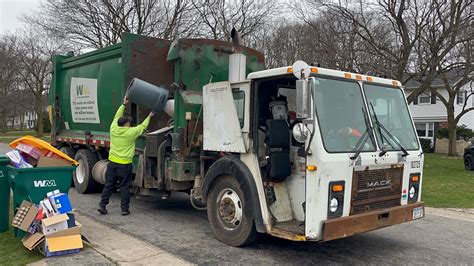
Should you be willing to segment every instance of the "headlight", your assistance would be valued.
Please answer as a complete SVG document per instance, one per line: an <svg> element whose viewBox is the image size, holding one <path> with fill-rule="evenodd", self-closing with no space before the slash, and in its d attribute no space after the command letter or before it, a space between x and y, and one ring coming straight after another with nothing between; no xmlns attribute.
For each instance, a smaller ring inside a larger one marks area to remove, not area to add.
<svg viewBox="0 0 474 266"><path fill-rule="evenodd" d="M412 185L409 191L409 198L412 199L415 197L416 191L415 187L413 186Z"/></svg>
<svg viewBox="0 0 474 266"><path fill-rule="evenodd" d="M331 213L335 213L337 211L339 204L338 200L336 198L332 198L330 202L330 204L329 209Z"/></svg>
<svg viewBox="0 0 474 266"><path fill-rule="evenodd" d="M418 201L420 190L421 174L419 173L414 173L410 174L409 184L408 199L408 203L414 203Z"/></svg>
<svg viewBox="0 0 474 266"><path fill-rule="evenodd" d="M342 216L343 210L344 201L344 197L345 181L334 181L329 183L328 194L328 206L327 217L328 219Z"/></svg>

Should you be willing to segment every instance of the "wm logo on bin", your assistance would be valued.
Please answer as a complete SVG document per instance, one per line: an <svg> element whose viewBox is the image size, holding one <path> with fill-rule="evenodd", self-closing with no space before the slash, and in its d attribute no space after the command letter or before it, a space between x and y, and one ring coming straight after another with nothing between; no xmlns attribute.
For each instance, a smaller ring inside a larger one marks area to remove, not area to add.
<svg viewBox="0 0 474 266"><path fill-rule="evenodd" d="M35 180L34 183L34 187L56 187L56 185L55 180Z"/></svg>

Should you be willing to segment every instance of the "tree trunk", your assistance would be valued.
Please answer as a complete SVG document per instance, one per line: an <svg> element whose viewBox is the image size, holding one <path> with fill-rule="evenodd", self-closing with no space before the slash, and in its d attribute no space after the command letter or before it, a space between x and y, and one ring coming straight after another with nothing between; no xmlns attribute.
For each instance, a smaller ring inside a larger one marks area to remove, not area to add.
<svg viewBox="0 0 474 266"><path fill-rule="evenodd" d="M44 115L43 104L43 100L40 98L39 100L37 97L36 101L37 105L36 103L37 122L37 133L39 137L42 137L44 133L43 117Z"/></svg>
<svg viewBox="0 0 474 266"><path fill-rule="evenodd" d="M456 141L457 138L456 133L456 126L454 114L454 107L452 108L448 108L448 117L447 115L448 121L448 133L449 141L448 156L457 156Z"/></svg>

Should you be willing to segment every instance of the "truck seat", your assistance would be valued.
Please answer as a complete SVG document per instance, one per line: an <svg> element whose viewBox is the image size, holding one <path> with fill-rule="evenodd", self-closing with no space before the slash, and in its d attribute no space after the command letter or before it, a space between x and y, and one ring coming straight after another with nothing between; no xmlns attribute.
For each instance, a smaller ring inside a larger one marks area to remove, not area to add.
<svg viewBox="0 0 474 266"><path fill-rule="evenodd" d="M291 174L291 165L289 155L290 140L289 135L289 129L288 125L286 121L282 119L272 119L267 121L267 143L269 150L269 168L267 171L269 179L275 182L280 182L282 181Z"/></svg>

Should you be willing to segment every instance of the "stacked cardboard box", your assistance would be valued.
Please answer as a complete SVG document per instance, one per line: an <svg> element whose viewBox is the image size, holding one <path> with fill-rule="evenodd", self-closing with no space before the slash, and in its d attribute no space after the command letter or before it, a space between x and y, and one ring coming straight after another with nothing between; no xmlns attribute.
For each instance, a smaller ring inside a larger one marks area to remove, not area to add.
<svg viewBox="0 0 474 266"><path fill-rule="evenodd" d="M48 197L36 205L27 201L23 201L12 222L12 226L27 233L22 240L23 245L29 250L38 249L41 253L47 257L56 256L80 252L83 247L81 236L81 225L76 222L69 199L67 195L58 191L48 193Z"/></svg>

